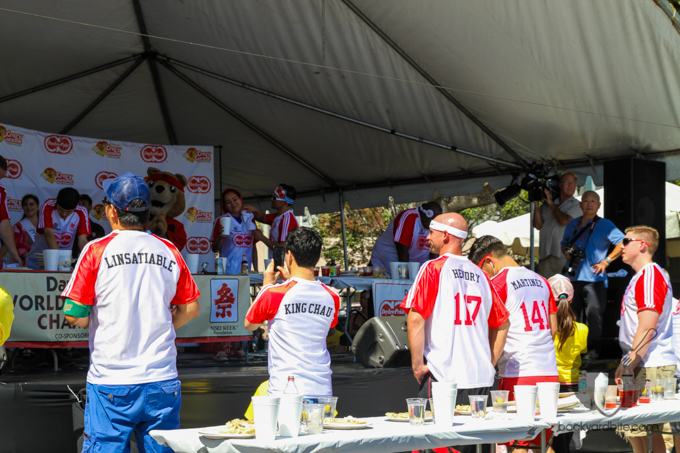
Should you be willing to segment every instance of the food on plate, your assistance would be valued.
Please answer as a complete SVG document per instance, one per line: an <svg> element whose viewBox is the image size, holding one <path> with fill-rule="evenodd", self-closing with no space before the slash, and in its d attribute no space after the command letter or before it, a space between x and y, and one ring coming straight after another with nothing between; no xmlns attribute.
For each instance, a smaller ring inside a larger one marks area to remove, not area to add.
<svg viewBox="0 0 680 453"><path fill-rule="evenodd" d="M362 425L366 424L366 421L364 421L348 416L349 417L341 418L325 418L324 423L328 424L332 423L333 424L349 424Z"/></svg>
<svg viewBox="0 0 680 453"><path fill-rule="evenodd" d="M220 428L219 433L224 434L255 434L254 422L246 420L240 419L233 419Z"/></svg>
<svg viewBox="0 0 680 453"><path fill-rule="evenodd" d="M471 411L471 406L469 405L456 405L455 410L458 411L464 412L469 411Z"/></svg>
<svg viewBox="0 0 680 453"><path fill-rule="evenodd" d="M407 412L396 413L394 412L388 412L384 415L388 418L395 419L401 419L408 420L409 418L409 413ZM432 418L432 412L430 411L425 411L424 416L427 419Z"/></svg>

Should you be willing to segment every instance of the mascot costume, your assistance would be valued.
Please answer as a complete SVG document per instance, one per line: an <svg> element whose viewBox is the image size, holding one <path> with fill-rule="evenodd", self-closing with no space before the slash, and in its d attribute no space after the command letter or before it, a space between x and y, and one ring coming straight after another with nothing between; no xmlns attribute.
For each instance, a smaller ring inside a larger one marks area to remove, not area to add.
<svg viewBox="0 0 680 453"><path fill-rule="evenodd" d="M182 223L174 219L184 212L186 205L184 190L188 180L184 175L165 172L153 167L149 167L145 179L151 191L151 200L150 219L145 228L160 237L168 239L176 246L178 250L182 251L187 241L187 235Z"/></svg>

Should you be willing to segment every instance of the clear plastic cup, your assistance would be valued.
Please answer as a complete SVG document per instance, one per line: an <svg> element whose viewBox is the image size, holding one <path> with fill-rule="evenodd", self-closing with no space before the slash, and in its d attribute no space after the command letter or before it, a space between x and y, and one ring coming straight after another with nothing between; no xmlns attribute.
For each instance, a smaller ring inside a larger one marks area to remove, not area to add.
<svg viewBox="0 0 680 453"><path fill-rule="evenodd" d="M324 419L331 419L335 418L338 397L334 396L326 396L322 397L317 398L318 403L324 405Z"/></svg>
<svg viewBox="0 0 680 453"><path fill-rule="evenodd" d="M415 426L424 425L424 418L425 406L427 403L427 398L407 398L406 401L408 406L409 416L409 423Z"/></svg>
<svg viewBox="0 0 680 453"><path fill-rule="evenodd" d="M486 408L488 400L488 395L469 395L469 398L472 418L484 418L486 414Z"/></svg>
<svg viewBox="0 0 680 453"><path fill-rule="evenodd" d="M665 378L664 399L674 399L675 397L677 381L677 378L673 377L667 377L669 378Z"/></svg>
<svg viewBox="0 0 680 453"><path fill-rule="evenodd" d="M495 390L491 392L492 405L494 412L499 413L507 413L507 407L508 401L509 391L505 390Z"/></svg>
<svg viewBox="0 0 680 453"><path fill-rule="evenodd" d="M666 382L665 384L666 378L662 378L660 379L656 379L652 381L652 401L663 401Z"/></svg>
<svg viewBox="0 0 680 453"><path fill-rule="evenodd" d="M606 392L605 397L605 409L614 409L617 407L618 385L609 385Z"/></svg>
<svg viewBox="0 0 680 453"><path fill-rule="evenodd" d="M324 411L325 405L317 403L303 403L302 409L303 431L309 434L320 434L323 429Z"/></svg>

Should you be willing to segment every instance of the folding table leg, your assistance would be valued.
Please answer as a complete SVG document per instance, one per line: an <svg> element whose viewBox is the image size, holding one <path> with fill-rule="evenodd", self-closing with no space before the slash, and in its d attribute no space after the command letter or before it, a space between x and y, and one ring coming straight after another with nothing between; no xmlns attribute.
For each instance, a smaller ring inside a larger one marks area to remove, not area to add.
<svg viewBox="0 0 680 453"><path fill-rule="evenodd" d="M546 434L545 429L542 429L541 432L540 436L541 446L541 453L546 453L547 451L546 438Z"/></svg>

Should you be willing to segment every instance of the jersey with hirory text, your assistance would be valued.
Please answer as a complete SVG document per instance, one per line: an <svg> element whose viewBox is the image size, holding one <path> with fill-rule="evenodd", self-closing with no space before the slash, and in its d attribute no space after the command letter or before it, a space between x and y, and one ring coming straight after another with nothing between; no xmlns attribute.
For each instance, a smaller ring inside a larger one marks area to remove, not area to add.
<svg viewBox="0 0 680 453"><path fill-rule="evenodd" d="M436 259L426 262L421 268L411 288L401 304L402 309L407 312L414 310L425 318L424 336L424 352L429 370L437 381L447 381L456 382L459 389L489 387L493 385L495 371L491 361L491 352L489 342L489 329L498 328L508 319L508 312L492 288L486 273L464 257L450 254L445 254Z"/></svg>
<svg viewBox="0 0 680 453"><path fill-rule="evenodd" d="M270 236L271 241L280 243L285 242L288 235L291 231L299 226L293 211L292 208L282 214L269 214L265 215L265 223L271 225ZM273 259L273 249L269 248L269 258Z"/></svg>
<svg viewBox="0 0 680 453"><path fill-rule="evenodd" d="M61 296L91 307L89 330L89 343L91 355L91 363L87 379L91 384L137 384L177 378L175 332L172 322L171 305L189 304L201 296L181 255L175 246L169 241L138 230L116 230L105 237L88 243L82 251L71 278Z"/></svg>
<svg viewBox="0 0 680 453"><path fill-rule="evenodd" d="M296 278L292 278L283 283L265 286L259 293L246 317L251 324L260 324L268 320L269 340L269 395L283 394L289 376L295 376L295 383L300 394L310 396L332 396L330 359L326 339L330 328L335 327L338 321L339 299L337 292L318 281L312 281Z"/></svg>
<svg viewBox="0 0 680 453"><path fill-rule="evenodd" d="M624 353L631 351L634 339L639 323L638 313L645 310L654 310L660 315L656 327L656 337L651 333L641 341L643 343L653 336L648 349L642 358L641 366L646 368L653 367L667 366L676 364L672 343L672 334L671 313L673 309L672 302L672 289L669 279L661 267L655 263L648 263L638 272L634 275L626 289L622 302L621 311L621 319L619 331L619 343Z"/></svg>
<svg viewBox="0 0 680 453"><path fill-rule="evenodd" d="M555 348L550 328L550 315L557 312L555 301L549 284L543 277L524 267L505 267L491 279L491 283L510 314L510 325L504 350L498 363L500 377L558 376Z"/></svg>
<svg viewBox="0 0 680 453"><path fill-rule="evenodd" d="M37 228L38 234L44 234L44 228L52 228L60 250L71 250L76 239L79 235L91 236L91 229L89 215L86 209L81 206L77 206L71 214L64 219L60 216L56 206L56 200L48 200L42 205Z"/></svg>

